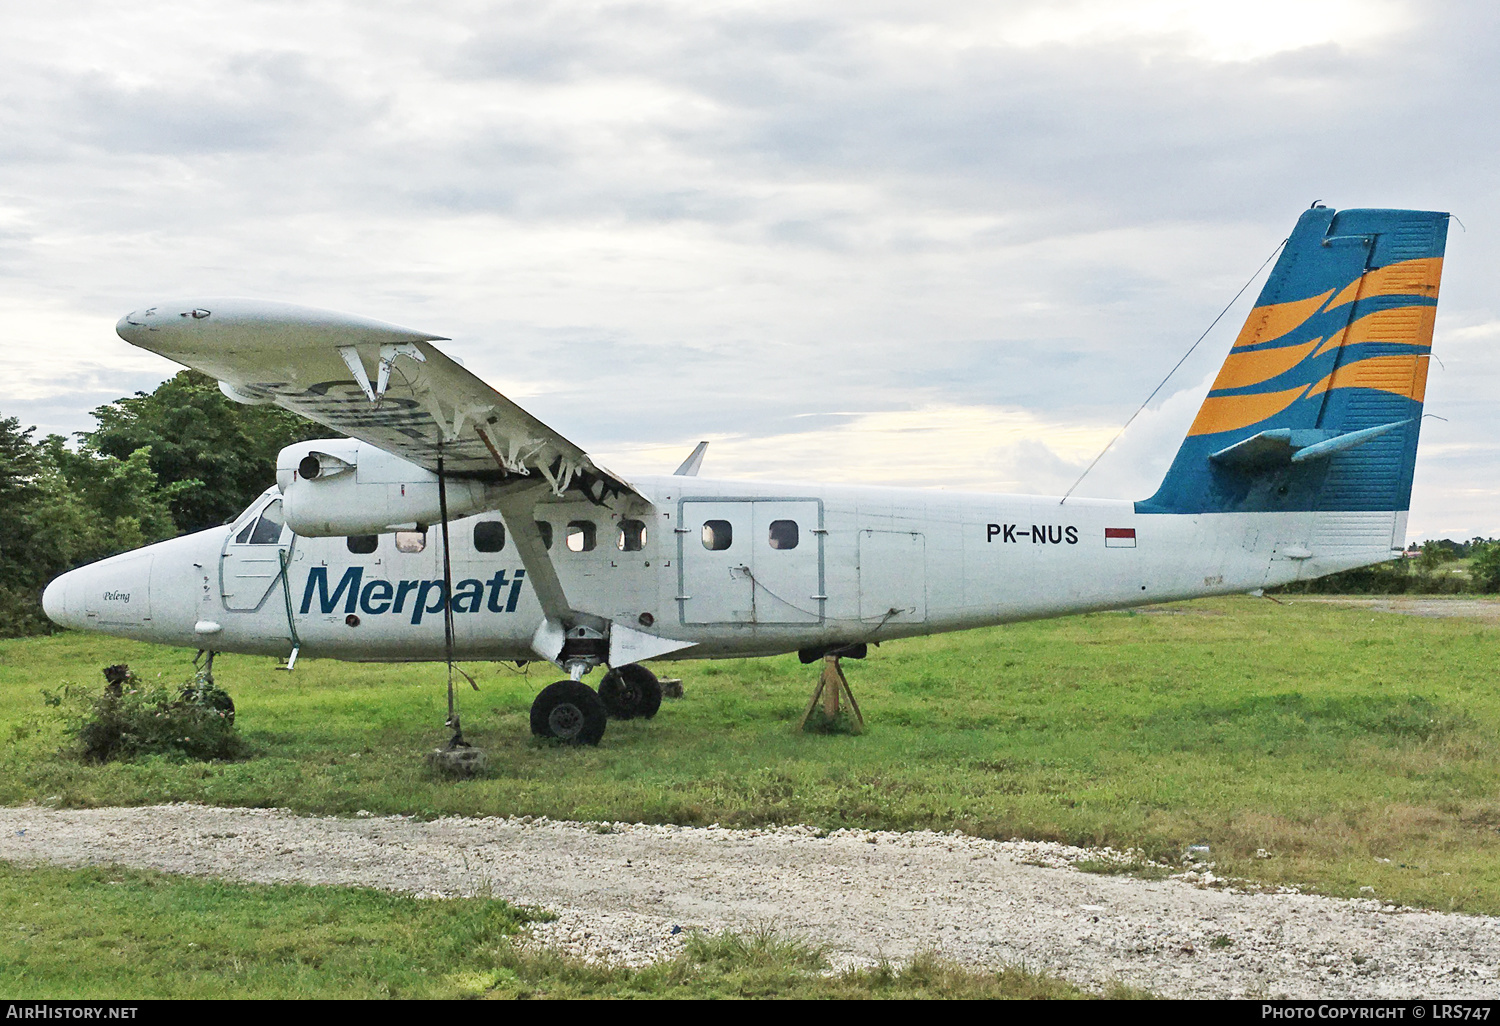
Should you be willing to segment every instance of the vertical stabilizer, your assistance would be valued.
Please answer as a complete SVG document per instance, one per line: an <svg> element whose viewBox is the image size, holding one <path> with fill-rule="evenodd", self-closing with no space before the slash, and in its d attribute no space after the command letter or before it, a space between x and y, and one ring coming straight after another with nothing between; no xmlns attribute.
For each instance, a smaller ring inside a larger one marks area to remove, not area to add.
<svg viewBox="0 0 1500 1026"><path fill-rule="evenodd" d="M1358 511L1406 511L1409 502L1447 230L1447 213L1383 209L1333 210L1316 206L1301 216L1157 493L1136 506L1139 513Z"/></svg>

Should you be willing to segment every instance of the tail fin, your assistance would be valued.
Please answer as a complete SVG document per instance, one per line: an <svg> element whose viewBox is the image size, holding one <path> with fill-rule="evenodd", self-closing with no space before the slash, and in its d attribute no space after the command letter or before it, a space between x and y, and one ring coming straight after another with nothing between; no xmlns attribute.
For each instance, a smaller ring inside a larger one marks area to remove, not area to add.
<svg viewBox="0 0 1500 1026"><path fill-rule="evenodd" d="M1303 511L1403 511L1408 509L1447 228L1447 213L1381 209L1334 210L1318 206L1303 213L1156 495L1135 505L1140 513Z"/></svg>

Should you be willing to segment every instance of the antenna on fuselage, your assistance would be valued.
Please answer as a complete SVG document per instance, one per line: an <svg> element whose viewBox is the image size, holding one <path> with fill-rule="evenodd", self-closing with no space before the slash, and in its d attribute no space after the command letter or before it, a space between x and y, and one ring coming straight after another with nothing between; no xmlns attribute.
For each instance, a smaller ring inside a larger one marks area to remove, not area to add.
<svg viewBox="0 0 1500 1026"><path fill-rule="evenodd" d="M705 440L699 442L693 451L674 473L673 476L696 476L702 463L709 443Z"/></svg>

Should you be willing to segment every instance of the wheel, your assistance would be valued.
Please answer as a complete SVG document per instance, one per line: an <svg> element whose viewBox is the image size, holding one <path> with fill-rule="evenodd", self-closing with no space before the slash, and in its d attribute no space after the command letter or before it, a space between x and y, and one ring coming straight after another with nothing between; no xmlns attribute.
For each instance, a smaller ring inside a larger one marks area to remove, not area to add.
<svg viewBox="0 0 1500 1026"><path fill-rule="evenodd" d="M565 680L549 685L538 695L531 708L530 721L533 734L539 737L547 737L573 744L598 745L607 724L607 714L598 694L591 688L580 682Z"/></svg>
<svg viewBox="0 0 1500 1026"><path fill-rule="evenodd" d="M653 672L637 663L610 669L600 683L599 694L610 717L617 719L627 719L638 717L649 719L656 715L662 701L662 688Z"/></svg>

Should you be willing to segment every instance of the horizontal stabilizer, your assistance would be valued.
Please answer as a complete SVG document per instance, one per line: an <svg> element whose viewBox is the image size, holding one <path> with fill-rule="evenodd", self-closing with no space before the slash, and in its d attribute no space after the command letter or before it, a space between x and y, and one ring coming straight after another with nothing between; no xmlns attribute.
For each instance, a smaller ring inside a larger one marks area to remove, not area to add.
<svg viewBox="0 0 1500 1026"><path fill-rule="evenodd" d="M1348 450L1410 423L1408 419L1350 432L1340 433L1319 429L1296 429L1286 428L1266 430L1211 454L1208 458L1216 464L1237 469L1252 470L1286 465L1325 457Z"/></svg>
<svg viewBox="0 0 1500 1026"><path fill-rule="evenodd" d="M1324 441L1315 443L1302 449L1292 456L1291 461L1297 463L1312 459L1327 457L1335 453L1346 451L1412 422L1410 418L1338 435Z"/></svg>

